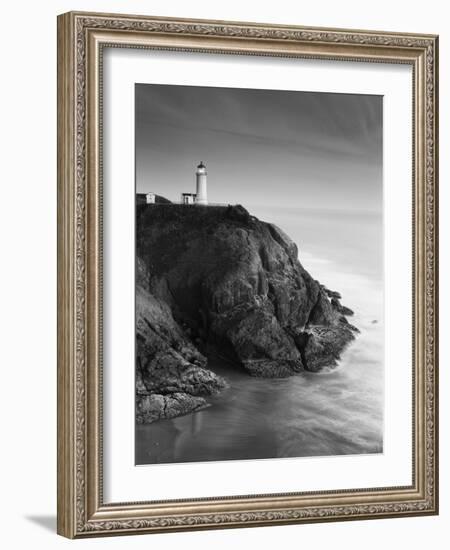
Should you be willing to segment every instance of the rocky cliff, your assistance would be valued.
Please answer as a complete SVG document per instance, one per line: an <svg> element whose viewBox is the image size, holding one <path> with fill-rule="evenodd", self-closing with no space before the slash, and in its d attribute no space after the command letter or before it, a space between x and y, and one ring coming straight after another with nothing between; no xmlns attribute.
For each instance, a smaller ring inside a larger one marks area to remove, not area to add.
<svg viewBox="0 0 450 550"><path fill-rule="evenodd" d="M227 382L207 369L207 356L218 354L242 366L250 375L270 377L288 376L305 370L315 371L336 365L339 355L357 331L345 318L353 312L340 303L340 295L327 289L311 277L298 260L297 246L282 230L272 224L260 221L240 206L207 207L159 204L137 206L137 380L137 419L143 422L178 415L208 405L204 397L225 389Z"/></svg>
<svg viewBox="0 0 450 550"><path fill-rule="evenodd" d="M192 343L174 319L170 308L165 302L149 292L149 273L141 259L137 258L136 271L136 420L141 424L164 418L170 418L203 408L208 405L204 397L218 392L226 387L226 382L206 368L207 360Z"/></svg>

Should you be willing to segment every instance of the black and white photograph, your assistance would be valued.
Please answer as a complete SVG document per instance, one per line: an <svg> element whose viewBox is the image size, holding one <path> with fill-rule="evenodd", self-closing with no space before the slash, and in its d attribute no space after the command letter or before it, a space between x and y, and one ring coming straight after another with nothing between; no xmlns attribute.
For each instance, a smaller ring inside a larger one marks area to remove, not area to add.
<svg viewBox="0 0 450 550"><path fill-rule="evenodd" d="M151 84L135 84L136 255L135 289L135 461L136 465L256 459L376 454L383 452L384 396L383 136L383 97L372 95Z"/></svg>

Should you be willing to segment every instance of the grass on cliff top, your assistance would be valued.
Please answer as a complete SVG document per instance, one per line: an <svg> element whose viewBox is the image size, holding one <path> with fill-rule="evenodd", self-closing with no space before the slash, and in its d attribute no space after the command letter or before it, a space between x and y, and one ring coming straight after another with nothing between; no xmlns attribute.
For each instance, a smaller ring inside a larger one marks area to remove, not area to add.
<svg viewBox="0 0 450 550"><path fill-rule="evenodd" d="M210 205L206 206L175 204L141 204L136 206L137 222L138 229L142 223L144 227L151 220L158 223L163 222L171 223L176 222L182 222L192 227L206 225L220 221L238 222L240 224L247 225L255 220L242 205Z"/></svg>

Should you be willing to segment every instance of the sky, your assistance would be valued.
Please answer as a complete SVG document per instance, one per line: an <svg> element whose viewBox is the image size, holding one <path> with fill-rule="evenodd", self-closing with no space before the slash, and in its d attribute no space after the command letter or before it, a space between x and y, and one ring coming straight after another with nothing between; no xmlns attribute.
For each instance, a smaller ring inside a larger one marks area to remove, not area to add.
<svg viewBox="0 0 450 550"><path fill-rule="evenodd" d="M181 192L195 192L195 167L201 160L206 164L208 173L208 198L210 202L255 205L263 207L369 211L380 214L382 210L382 96L309 92L144 84L136 84L136 127L136 190L140 193L151 191L178 202Z"/></svg>

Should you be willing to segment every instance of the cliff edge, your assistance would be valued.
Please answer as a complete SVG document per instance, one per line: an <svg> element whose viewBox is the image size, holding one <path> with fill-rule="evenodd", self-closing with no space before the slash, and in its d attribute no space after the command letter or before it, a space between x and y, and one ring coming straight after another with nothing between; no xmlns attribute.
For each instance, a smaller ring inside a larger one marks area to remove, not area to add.
<svg viewBox="0 0 450 550"><path fill-rule="evenodd" d="M137 205L137 320L137 419L143 422L178 415L207 405L205 397L226 388L226 381L208 370L206 357L218 354L240 365L252 376L285 377L305 370L315 372L325 367L335 366L343 349L353 339L357 330L345 318L353 312L340 303L340 294L327 289L311 277L298 260L297 246L282 230L251 215L241 206L202 207L167 204Z"/></svg>

